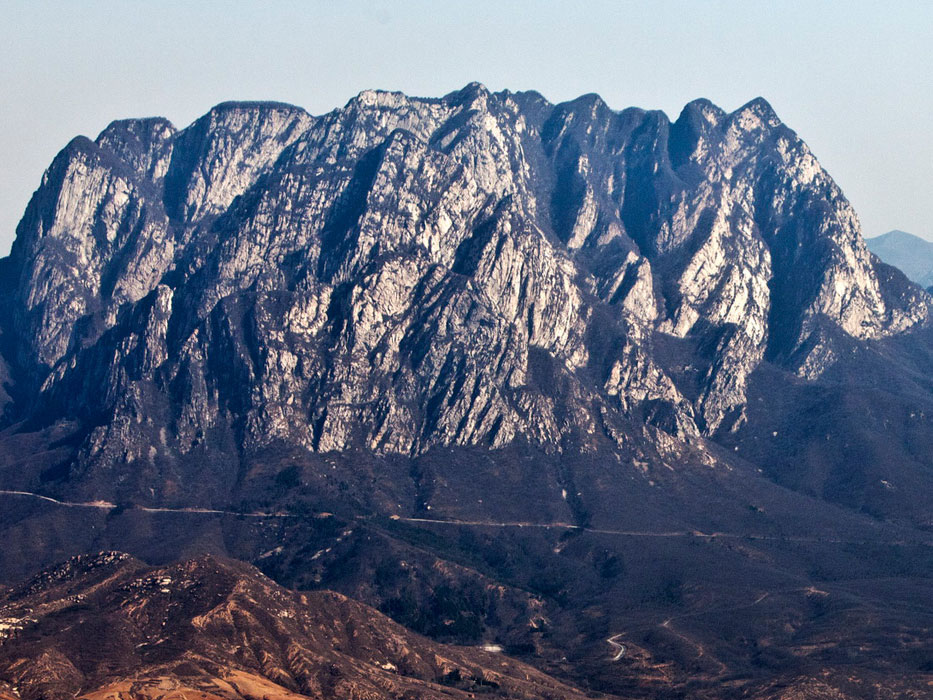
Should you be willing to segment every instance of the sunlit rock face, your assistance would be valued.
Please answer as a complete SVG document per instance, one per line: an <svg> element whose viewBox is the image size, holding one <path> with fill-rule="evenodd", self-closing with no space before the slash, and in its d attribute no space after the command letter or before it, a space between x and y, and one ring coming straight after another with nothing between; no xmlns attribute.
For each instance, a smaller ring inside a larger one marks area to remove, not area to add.
<svg viewBox="0 0 933 700"><path fill-rule="evenodd" d="M647 422L681 440L735 429L743 421L748 377L766 358L814 380L838 357L833 338L876 339L926 322L928 297L917 287L886 288L861 237L850 203L803 143L760 98L729 114L705 100L691 102L673 123L661 112L613 111L596 95L554 106L535 93L495 93L473 84L437 100L369 90L323 117L273 103L224 103L180 132L162 118L114 122L94 141L78 137L53 162L24 214L8 266L13 282L7 298L16 367L33 409L94 424L82 453L91 462L151 460L160 452L185 453L218 431L243 450L279 441L320 452L355 448L414 456L436 446L474 445L495 448L522 439L558 450L592 448L614 421ZM686 341L703 351L688 366L676 366L658 346Z"/></svg>

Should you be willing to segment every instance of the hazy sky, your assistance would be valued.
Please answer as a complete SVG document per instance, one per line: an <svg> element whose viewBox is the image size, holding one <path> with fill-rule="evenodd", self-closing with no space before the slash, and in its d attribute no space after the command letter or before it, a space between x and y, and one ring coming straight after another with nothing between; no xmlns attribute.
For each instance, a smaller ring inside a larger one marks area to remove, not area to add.
<svg viewBox="0 0 933 700"><path fill-rule="evenodd" d="M346 0L239 2L78 1L58 2L0 0L0 253L6 253L26 203L56 152L78 133L93 137L114 118L162 115L183 127L218 102L234 99L269 99L296 103L317 114L341 106L361 90L375 87L437 97L476 79L492 89L536 89L555 102L597 91L615 110L631 106L662 109L675 119L684 103L702 95L731 111L760 94L769 100L782 120L801 134L853 203L869 236L897 227L933 239L933 2L725 1L563 2L501 1L361 2Z"/></svg>

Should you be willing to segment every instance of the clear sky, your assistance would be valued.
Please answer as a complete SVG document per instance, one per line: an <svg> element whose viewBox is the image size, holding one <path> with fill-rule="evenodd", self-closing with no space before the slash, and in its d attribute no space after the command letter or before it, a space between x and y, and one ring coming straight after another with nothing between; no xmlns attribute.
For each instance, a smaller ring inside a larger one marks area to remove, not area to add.
<svg viewBox="0 0 933 700"><path fill-rule="evenodd" d="M597 91L615 110L631 106L662 109L673 119L690 99L705 96L729 111L760 95L769 100L782 120L802 135L860 213L866 236L898 228L933 239L933 3L929 1L739 1L665 0L584 2L515 0L409 1L305 0L300 2L79 0L68 2L0 0L0 253L6 253L28 199L57 151L78 133L93 137L114 118L162 115L183 127L218 102L235 99L271 99L299 104L315 114L330 111L367 87L400 90L409 94L440 96L476 79L492 89L536 89L554 102Z"/></svg>

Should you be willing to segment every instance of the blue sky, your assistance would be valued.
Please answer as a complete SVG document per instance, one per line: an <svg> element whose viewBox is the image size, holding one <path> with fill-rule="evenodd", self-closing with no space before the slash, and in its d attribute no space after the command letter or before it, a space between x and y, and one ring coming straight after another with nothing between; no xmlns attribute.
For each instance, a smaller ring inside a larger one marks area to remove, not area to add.
<svg viewBox="0 0 933 700"><path fill-rule="evenodd" d="M492 89L536 89L555 102L596 91L615 109L633 106L664 109L673 119L690 99L705 96L730 111L760 94L769 100L781 118L806 140L855 205L867 236L898 228L933 239L933 2L728 1L572 2L517 0L455 2L323 0L250 2L0 1L0 254L9 249L16 223L54 154L77 134L94 136L115 117L163 115L182 127L220 101L235 99L269 99L296 103L317 114L331 110L365 88L394 89L417 95L442 95L476 79Z"/></svg>

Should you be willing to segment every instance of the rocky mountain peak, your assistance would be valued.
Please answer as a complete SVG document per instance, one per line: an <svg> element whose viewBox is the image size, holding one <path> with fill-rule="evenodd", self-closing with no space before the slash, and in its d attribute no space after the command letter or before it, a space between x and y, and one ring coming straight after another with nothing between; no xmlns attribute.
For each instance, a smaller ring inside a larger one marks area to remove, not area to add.
<svg viewBox="0 0 933 700"><path fill-rule="evenodd" d="M302 134L313 120L303 109L284 104L260 102L229 102L217 106L181 133L175 140L170 168L166 176L164 201L170 215L187 221L197 220L208 215L217 215L228 207L236 196L244 193L262 170L272 165L280 152Z"/></svg>
<svg viewBox="0 0 933 700"><path fill-rule="evenodd" d="M170 161L172 140L178 130L165 118L150 118L148 119L126 119L112 122L94 141L101 149L108 151L134 169L142 179L157 181L165 176Z"/></svg>
<svg viewBox="0 0 933 700"><path fill-rule="evenodd" d="M439 99L410 98L400 93L364 91L342 108L320 117L277 103L224 103L179 132L162 119L115 121L96 140L74 140L53 162L20 225L12 259L19 284L8 301L19 339L14 362L33 385L44 413L97 423L83 453L88 461L151 459L154 430L166 455L186 455L212 432L244 448L279 441L321 452L359 447L378 452L418 454L444 444L501 447L519 439L560 449L623 444L616 425L656 425L680 438L732 430L743 422L748 378L766 357L807 378L818 377L836 358L824 321L857 340L884 337L926 322L928 297L918 289L887 290L861 238L857 217L841 192L803 143L759 97L729 115L705 99L689 103L674 124L661 112L613 111L595 94L555 106L533 93L492 93L477 83ZM688 377L656 349L662 339L705 349ZM146 427L142 414L165 415L163 425ZM539 379L544 357L552 380Z"/></svg>
<svg viewBox="0 0 933 700"><path fill-rule="evenodd" d="M731 117L743 123L746 129L755 124L756 118L759 122L761 127L775 127L780 126L781 122L776 113L768 101L764 98L759 96L751 100L733 113Z"/></svg>

